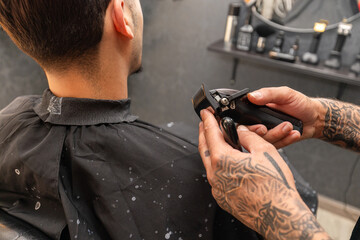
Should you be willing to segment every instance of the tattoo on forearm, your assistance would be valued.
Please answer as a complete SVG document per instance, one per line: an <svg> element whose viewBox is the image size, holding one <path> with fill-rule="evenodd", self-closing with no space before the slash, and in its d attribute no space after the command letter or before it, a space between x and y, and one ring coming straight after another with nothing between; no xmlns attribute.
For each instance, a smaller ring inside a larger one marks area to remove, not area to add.
<svg viewBox="0 0 360 240"><path fill-rule="evenodd" d="M297 193L295 189L291 187L279 165L269 153L265 152L264 157L272 165L255 163L251 158L239 159L235 159L230 156L223 156L218 162L217 171L215 171L215 180L211 183L213 194L219 205L237 218L242 220L244 224L254 229L267 239L289 239L312 240L315 234L322 233L326 234L314 217L309 211L305 205L295 197ZM236 198L236 202L231 200ZM264 199L272 199L267 201Z"/></svg>
<svg viewBox="0 0 360 240"><path fill-rule="evenodd" d="M323 132L324 139L334 144L360 152L360 107L347 103L337 101L327 100L320 100L321 104L326 108L325 124Z"/></svg>

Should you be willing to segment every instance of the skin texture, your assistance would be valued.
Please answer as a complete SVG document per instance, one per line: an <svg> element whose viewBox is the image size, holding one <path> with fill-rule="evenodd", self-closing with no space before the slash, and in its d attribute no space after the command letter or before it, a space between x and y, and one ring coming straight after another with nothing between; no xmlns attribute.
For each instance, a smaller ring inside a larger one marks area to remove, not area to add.
<svg viewBox="0 0 360 240"><path fill-rule="evenodd" d="M319 100L326 111L324 128L322 132L323 136L321 138L329 142L342 147L353 150L353 151L360 152L360 107L350 104L332 100L323 99Z"/></svg>
<svg viewBox="0 0 360 240"><path fill-rule="evenodd" d="M209 111L203 110L201 114L203 120L199 128L199 150L203 160L209 182L212 187L212 193L219 205L246 225L256 231L267 239L299 239L303 240L320 239L330 239L318 223L297 192L292 174L288 167L276 150L276 148L256 134L250 131L244 126L239 126L238 133L241 144L250 153L243 153L233 148L225 142L216 120Z"/></svg>

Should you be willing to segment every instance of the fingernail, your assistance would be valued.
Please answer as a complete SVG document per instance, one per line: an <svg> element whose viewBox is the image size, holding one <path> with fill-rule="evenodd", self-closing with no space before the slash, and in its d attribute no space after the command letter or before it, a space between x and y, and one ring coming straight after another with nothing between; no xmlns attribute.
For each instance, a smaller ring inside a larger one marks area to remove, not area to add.
<svg viewBox="0 0 360 240"><path fill-rule="evenodd" d="M241 124L238 128L239 131L249 131L248 128L242 125Z"/></svg>
<svg viewBox="0 0 360 240"><path fill-rule="evenodd" d="M203 123L202 120L199 124L199 128L202 128L203 127Z"/></svg>
<svg viewBox="0 0 360 240"><path fill-rule="evenodd" d="M291 131L291 127L290 124L286 124L282 129L283 132L285 133Z"/></svg>
<svg viewBox="0 0 360 240"><path fill-rule="evenodd" d="M262 128L260 128L256 130L256 133L259 135L265 135L266 133L266 131Z"/></svg>
<svg viewBox="0 0 360 240"><path fill-rule="evenodd" d="M301 137L301 136L300 132L299 132L295 130L293 131L292 131L291 135L293 138L297 138Z"/></svg>
<svg viewBox="0 0 360 240"><path fill-rule="evenodd" d="M200 111L200 115L202 119L204 114L204 109Z"/></svg>
<svg viewBox="0 0 360 240"><path fill-rule="evenodd" d="M261 92L257 91L253 92L249 94L254 98L259 99L263 97L261 96L263 96Z"/></svg>

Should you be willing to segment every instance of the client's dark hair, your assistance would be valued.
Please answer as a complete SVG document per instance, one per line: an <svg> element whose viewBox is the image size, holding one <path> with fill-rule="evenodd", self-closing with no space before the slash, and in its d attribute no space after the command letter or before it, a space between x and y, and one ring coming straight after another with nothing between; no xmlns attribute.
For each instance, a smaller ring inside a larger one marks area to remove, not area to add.
<svg viewBox="0 0 360 240"><path fill-rule="evenodd" d="M42 65L48 67L58 67L63 64L78 60L85 55L96 52L97 47L102 37L104 26L104 18L108 5L111 0L0 0L0 23L17 45L22 50L37 60Z"/></svg>

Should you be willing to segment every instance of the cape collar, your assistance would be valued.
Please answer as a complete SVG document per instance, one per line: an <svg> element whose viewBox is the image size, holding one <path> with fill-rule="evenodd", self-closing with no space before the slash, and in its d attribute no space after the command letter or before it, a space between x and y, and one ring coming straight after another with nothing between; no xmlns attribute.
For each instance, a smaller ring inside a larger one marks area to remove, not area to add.
<svg viewBox="0 0 360 240"><path fill-rule="evenodd" d="M138 117L130 114L130 105L131 101L130 99L114 100L103 100L79 98L57 97L48 89L44 91L44 92L39 102L35 105L34 110L43 121L53 124L60 125L93 125L107 123L134 122Z"/></svg>

